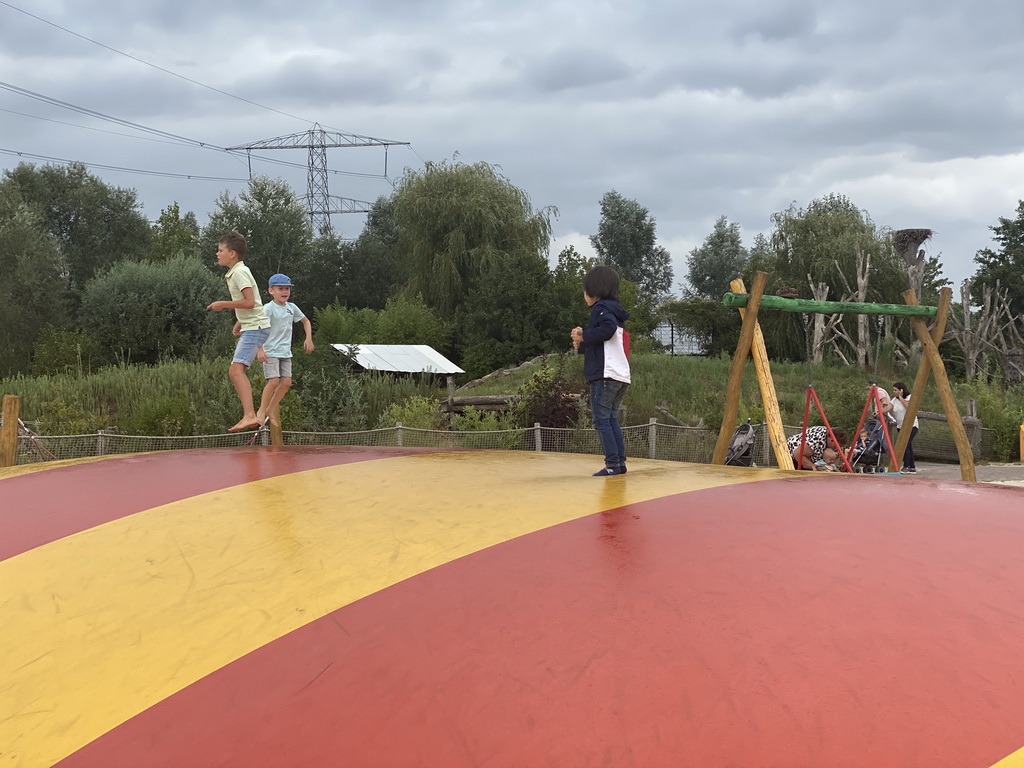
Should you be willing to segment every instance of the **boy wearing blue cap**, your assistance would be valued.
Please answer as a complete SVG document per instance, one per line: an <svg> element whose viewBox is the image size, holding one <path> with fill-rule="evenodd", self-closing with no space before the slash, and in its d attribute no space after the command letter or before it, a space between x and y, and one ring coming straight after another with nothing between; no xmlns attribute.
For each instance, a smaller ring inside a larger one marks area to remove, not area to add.
<svg viewBox="0 0 1024 768"><path fill-rule="evenodd" d="M292 332L294 324L301 322L305 330L304 350L309 354L314 351L310 321L297 306L289 301L293 285L288 276L279 273L272 276L268 282L268 292L273 300L262 307L270 320L270 335L257 353L257 357L263 364L267 383L263 391L260 407L257 413L257 419L262 425L268 417L275 426L279 426L276 416L278 404L292 384L291 358Z"/></svg>

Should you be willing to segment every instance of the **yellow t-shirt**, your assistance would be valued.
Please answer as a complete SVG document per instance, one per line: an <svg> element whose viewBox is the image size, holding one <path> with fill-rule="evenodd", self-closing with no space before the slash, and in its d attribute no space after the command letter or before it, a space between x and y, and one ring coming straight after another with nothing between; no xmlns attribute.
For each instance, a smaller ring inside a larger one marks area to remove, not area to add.
<svg viewBox="0 0 1024 768"><path fill-rule="evenodd" d="M242 331L270 328L270 322L259 299L259 289L250 271L243 261L239 261L229 269L226 275L226 281L232 301L238 301L244 299L242 290L247 287L252 288L252 297L256 303L252 309L235 309L236 318L240 324Z"/></svg>

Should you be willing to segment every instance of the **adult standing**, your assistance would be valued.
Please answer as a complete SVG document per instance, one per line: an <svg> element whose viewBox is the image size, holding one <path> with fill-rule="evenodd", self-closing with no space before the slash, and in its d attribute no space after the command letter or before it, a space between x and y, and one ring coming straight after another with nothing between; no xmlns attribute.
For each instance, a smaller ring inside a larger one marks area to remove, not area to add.
<svg viewBox="0 0 1024 768"><path fill-rule="evenodd" d="M909 404L911 393L904 382L894 382L893 387L892 412L896 422L897 432L902 431ZM903 466L900 471L904 474L913 474L917 472L915 455L913 445L915 436L919 430L919 422L916 415L911 428L910 437L903 458Z"/></svg>

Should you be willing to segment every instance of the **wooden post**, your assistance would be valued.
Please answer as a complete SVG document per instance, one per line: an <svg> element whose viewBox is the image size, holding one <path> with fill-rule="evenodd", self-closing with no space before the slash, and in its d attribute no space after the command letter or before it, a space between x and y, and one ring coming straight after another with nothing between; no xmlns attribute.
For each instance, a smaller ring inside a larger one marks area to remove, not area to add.
<svg viewBox="0 0 1024 768"><path fill-rule="evenodd" d="M17 458L17 443L20 412L20 397L12 395L4 395L2 403L2 411L3 423L0 429L0 467L11 467L15 465Z"/></svg>
<svg viewBox="0 0 1024 768"><path fill-rule="evenodd" d="M790 468L792 460L782 422L780 409L762 332L758 323L755 328L751 351L765 413L765 423L771 445L779 468ZM729 284L733 293L747 293L742 279L736 279ZM738 309L743 319L746 309Z"/></svg>
<svg viewBox="0 0 1024 768"><path fill-rule="evenodd" d="M912 426L920 408L931 370L930 363L926 357L921 360L915 379L910 400L904 419L904 424L908 423ZM941 341L945 328L952 296L952 289L945 287L940 290L935 321L931 333L931 338L937 346ZM911 429L900 430L894 450L892 470L897 471L902 464L903 456L910 439ZM916 303L916 296L912 290L908 290L903 295L905 301Z"/></svg>
<svg viewBox="0 0 1024 768"><path fill-rule="evenodd" d="M752 289L746 301L746 312L743 320L739 339L728 377L725 407L720 433L713 453L712 464L724 465L732 433L735 429L738 415L744 365L750 352L757 324L757 316L761 299L767 280L767 273L757 271Z"/></svg>
<svg viewBox="0 0 1024 768"><path fill-rule="evenodd" d="M272 410L272 417L270 421L270 434L272 446L283 446L283 435L280 417L279 406L276 404Z"/></svg>
<svg viewBox="0 0 1024 768"><path fill-rule="evenodd" d="M937 345L928 331L923 319L914 316L911 320L914 331L924 350L925 358L922 362L922 368L926 360L935 376L936 386L944 407L950 429L960 458L961 476L964 481L976 481L976 474L972 450L963 425L941 357L938 352ZM911 289L902 294L908 304L916 304L916 296ZM918 410L908 408L904 421L909 417L911 425ZM915 404L916 396L912 396L910 401L912 408ZM894 460L902 455L897 447ZM910 430L906 430L908 441ZM942 291L949 291L948 287Z"/></svg>

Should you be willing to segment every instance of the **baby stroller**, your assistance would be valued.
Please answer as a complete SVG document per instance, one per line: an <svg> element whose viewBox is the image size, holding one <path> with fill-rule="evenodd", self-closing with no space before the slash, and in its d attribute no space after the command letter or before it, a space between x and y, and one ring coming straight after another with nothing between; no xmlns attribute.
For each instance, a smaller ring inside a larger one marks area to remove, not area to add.
<svg viewBox="0 0 1024 768"><path fill-rule="evenodd" d="M725 464L731 466L742 466L749 467L753 466L753 457L756 434L754 429L749 422L739 425L734 432L727 453Z"/></svg>
<svg viewBox="0 0 1024 768"><path fill-rule="evenodd" d="M881 422L877 419L871 419L864 424L864 429L867 433L867 441L861 446L859 436L850 462L854 472L871 473L885 473L883 456L887 454L886 442Z"/></svg>

